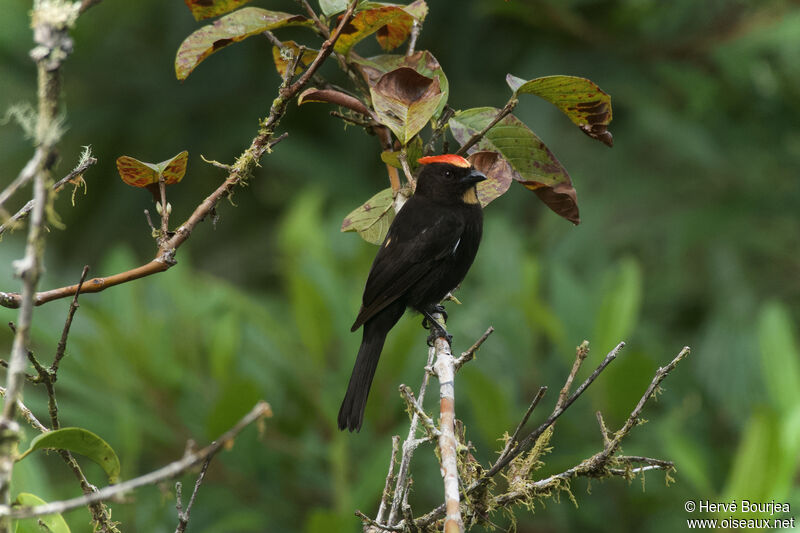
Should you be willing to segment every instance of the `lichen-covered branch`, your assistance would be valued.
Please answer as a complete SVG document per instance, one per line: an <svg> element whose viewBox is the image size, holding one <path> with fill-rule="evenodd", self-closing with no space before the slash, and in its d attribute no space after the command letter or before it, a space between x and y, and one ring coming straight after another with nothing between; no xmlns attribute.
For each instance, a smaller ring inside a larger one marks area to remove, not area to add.
<svg viewBox="0 0 800 533"><path fill-rule="evenodd" d="M274 137L275 130L286 112L288 102L298 95L331 52L343 29L352 19L357 1L352 0L329 39L325 41L318 55L301 76L297 80L292 81L294 69L287 68L285 77L278 91L278 95L273 101L267 118L262 121L258 132L247 149L237 158L224 182L198 205L188 219L175 230L171 237L161 242L157 256L148 263L124 272L105 277L89 279L81 290L85 293L99 292L107 288L165 271L176 264L175 252L190 236L195 227L209 215L223 198L227 198L236 186L247 181L254 171L263 155L284 138L286 134ZM32 301L36 306L58 299L73 296L77 288L77 284L34 294ZM0 292L0 306L11 308L21 307L22 299L21 293Z"/></svg>
<svg viewBox="0 0 800 533"><path fill-rule="evenodd" d="M650 471L664 471L668 482L675 465L671 461L647 457L617 455L620 443L640 421L640 416L646 404L656 393L661 382L690 351L687 346L666 366L658 369L653 379L621 429L611 435L598 412L604 449L563 472L536 479L536 473L543 464L540 459L547 448L557 420L587 389L617 356L625 343L619 343L575 390L571 390L574 381L588 355L588 342L584 341L576 350L575 360L551 412L540 425L525 435L524 428L545 394L547 387L541 387L511 435L506 434L504 446L494 464L482 469L464 445L455 449L457 473L454 479L458 497L446 491L445 502L426 514L414 518L409 509L384 521L382 512L374 520L360 513L366 531L427 531L433 529L459 531L459 526L467 528L479 523L487 523L492 512L521 504L529 506L537 500L565 491L573 498L568 486L576 477L622 477L629 480ZM444 422L449 422L448 383L451 379L445 359L438 359L435 367L445 391L442 397L442 418L438 435L443 475L447 475L445 462L451 443L442 443L442 437L448 432ZM415 420L430 419L408 391L402 391ZM491 333L490 328L470 349L454 360L453 371L457 368L455 362L467 362ZM402 503L407 494L407 482L395 486L394 498ZM408 439L418 444L428 439L411 439L416 433L416 424ZM430 351L447 351L448 346L437 346ZM452 442L458 446L459 438L454 433ZM459 440L465 442L463 430ZM460 499L457 511L454 503ZM430 372L430 361L425 372Z"/></svg>

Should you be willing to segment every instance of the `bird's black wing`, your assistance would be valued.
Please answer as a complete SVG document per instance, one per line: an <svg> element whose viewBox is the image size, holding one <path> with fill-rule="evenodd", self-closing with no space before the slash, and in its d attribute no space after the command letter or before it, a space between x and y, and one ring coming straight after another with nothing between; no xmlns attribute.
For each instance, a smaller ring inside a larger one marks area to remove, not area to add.
<svg viewBox="0 0 800 533"><path fill-rule="evenodd" d="M453 252L463 232L465 223L463 219L446 210L439 210L425 202L415 202L413 196L400 211L391 226L374 260L367 280L360 311L351 329L353 332L375 315L400 297L415 283L431 271L436 265Z"/></svg>

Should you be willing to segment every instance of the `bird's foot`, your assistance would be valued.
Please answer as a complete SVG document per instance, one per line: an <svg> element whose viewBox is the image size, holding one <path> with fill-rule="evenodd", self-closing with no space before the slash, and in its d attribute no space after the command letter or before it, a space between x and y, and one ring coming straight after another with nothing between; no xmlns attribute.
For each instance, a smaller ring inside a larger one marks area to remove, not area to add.
<svg viewBox="0 0 800 533"><path fill-rule="evenodd" d="M450 335L442 324L433 318L432 313L438 312L439 313L443 313L445 309L441 306L436 306L432 308L432 312L426 311L424 312L425 318L422 325L427 329L431 329L431 333L428 337L427 342L428 346L433 346L437 338L445 338L449 344L452 344L453 335ZM441 310L436 309L437 307L441 309Z"/></svg>
<svg viewBox="0 0 800 533"><path fill-rule="evenodd" d="M424 315L422 323L423 328L427 329L431 329L431 322L437 322L430 317L430 316L437 313L441 314L445 322L448 320L448 315L444 306L440 304L437 304L432 306L426 311L422 314Z"/></svg>

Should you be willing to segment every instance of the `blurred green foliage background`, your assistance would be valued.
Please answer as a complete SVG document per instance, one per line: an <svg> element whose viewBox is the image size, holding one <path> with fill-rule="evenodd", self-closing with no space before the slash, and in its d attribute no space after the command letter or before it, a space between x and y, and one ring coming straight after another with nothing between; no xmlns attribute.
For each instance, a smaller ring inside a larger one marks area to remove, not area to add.
<svg viewBox="0 0 800 533"><path fill-rule="evenodd" d="M664 392L623 447L626 453L676 461L676 483L666 487L662 473L648 474L645 486L618 480L573 482L577 508L566 497L518 514L520 531L674 531L685 526L684 500L791 502L794 513L800 510L800 352L797 340L800 305L800 179L800 7L787 0L526 0L433 2L417 46L436 55L451 82L451 107L500 106L509 98L504 76L580 75L592 79L614 98L613 150L585 137L554 108L526 97L516 111L569 169L578 192L583 224L572 228L519 186L487 208L484 242L473 269L457 295L464 305L448 307L456 351L464 350L491 324L498 330L458 377L457 409L483 463L493 458L501 433L512 428L539 385L551 387L537 420L551 408L574 357L574 347L585 338L591 341L590 367L621 339L629 345L584 397L559 421L542 477L573 465L602 447L594 412L601 409L613 430L620 426L656 371L688 343L694 352L666 381ZM375 248L338 228L343 216L387 184L377 141L329 116L325 105L292 106L281 127L291 135L264 159L256 178L220 209L216 230L206 221L179 252L179 265L168 272L82 298L57 386L63 425L81 425L104 437L121 457L124 479L137 476L181 456L187 438L205 444L263 397L276 413L260 438L252 427L213 462L188 526L194 532L356 531L355 507L374 515L387 467L391 436L408 430L398 384L418 385L426 350L418 317L406 316L390 335L372 391L361 434L341 434L334 420L361 335L348 333ZM67 228L49 232L44 289L74 282L86 263L94 276L122 271L149 260L155 249L141 210L153 207L148 194L121 183L113 163L122 154L157 162L187 148L190 171L180 186L169 189L174 221L181 221L223 176L198 156L230 162L249 143L279 84L267 39L252 38L208 58L183 85L175 81L172 63L179 43L198 26L181 1L105 1L80 18L64 74L69 130L60 148L62 175L76 162L82 145L91 144L99 163L86 174L88 193L78 193L75 208L64 191L55 205ZM0 104L4 108L36 98L27 2L5 1L0 22ZM130 532L173 531L176 521L173 486L141 489L126 502L113 504L113 516ZM79 495L79 488L57 454L40 454L20 462L15 471L16 490L32 492L49 501ZM415 454L412 508L420 514L442 501L439 471L430 447ZM65 300L36 309L33 349L47 362L53 355L68 304ZM28 160L32 150L14 123L0 126L0 169L7 184ZM24 232L18 230L0 243L2 290L17 290L10 263L20 256ZM43 418L47 412L43 390L27 386L24 400ZM84 508L66 515L73 531L90 531L89 514ZM312 34L296 28L278 35L319 46ZM297 12L294 2L258 0L251 5ZM104 485L102 471L87 464L90 479ZM12 334L0 329L0 344L9 352ZM345 84L332 63L322 73ZM379 53L376 45L364 42L359 54ZM3 309L4 321L16 320L16 312Z"/></svg>

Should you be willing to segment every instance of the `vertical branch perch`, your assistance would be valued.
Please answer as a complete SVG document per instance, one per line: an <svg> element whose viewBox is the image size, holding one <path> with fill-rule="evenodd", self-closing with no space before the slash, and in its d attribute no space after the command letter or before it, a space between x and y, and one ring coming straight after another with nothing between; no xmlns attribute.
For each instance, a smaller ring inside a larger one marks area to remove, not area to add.
<svg viewBox="0 0 800 533"><path fill-rule="evenodd" d="M457 443L455 435L455 360L451 352L450 343L444 338L440 337L435 340L436 360L433 367L440 383L440 431L439 442L441 461L441 469L444 485L444 489L446 513L444 525L444 533L458 533L464 531L464 526L460 511L459 486L457 463Z"/></svg>

